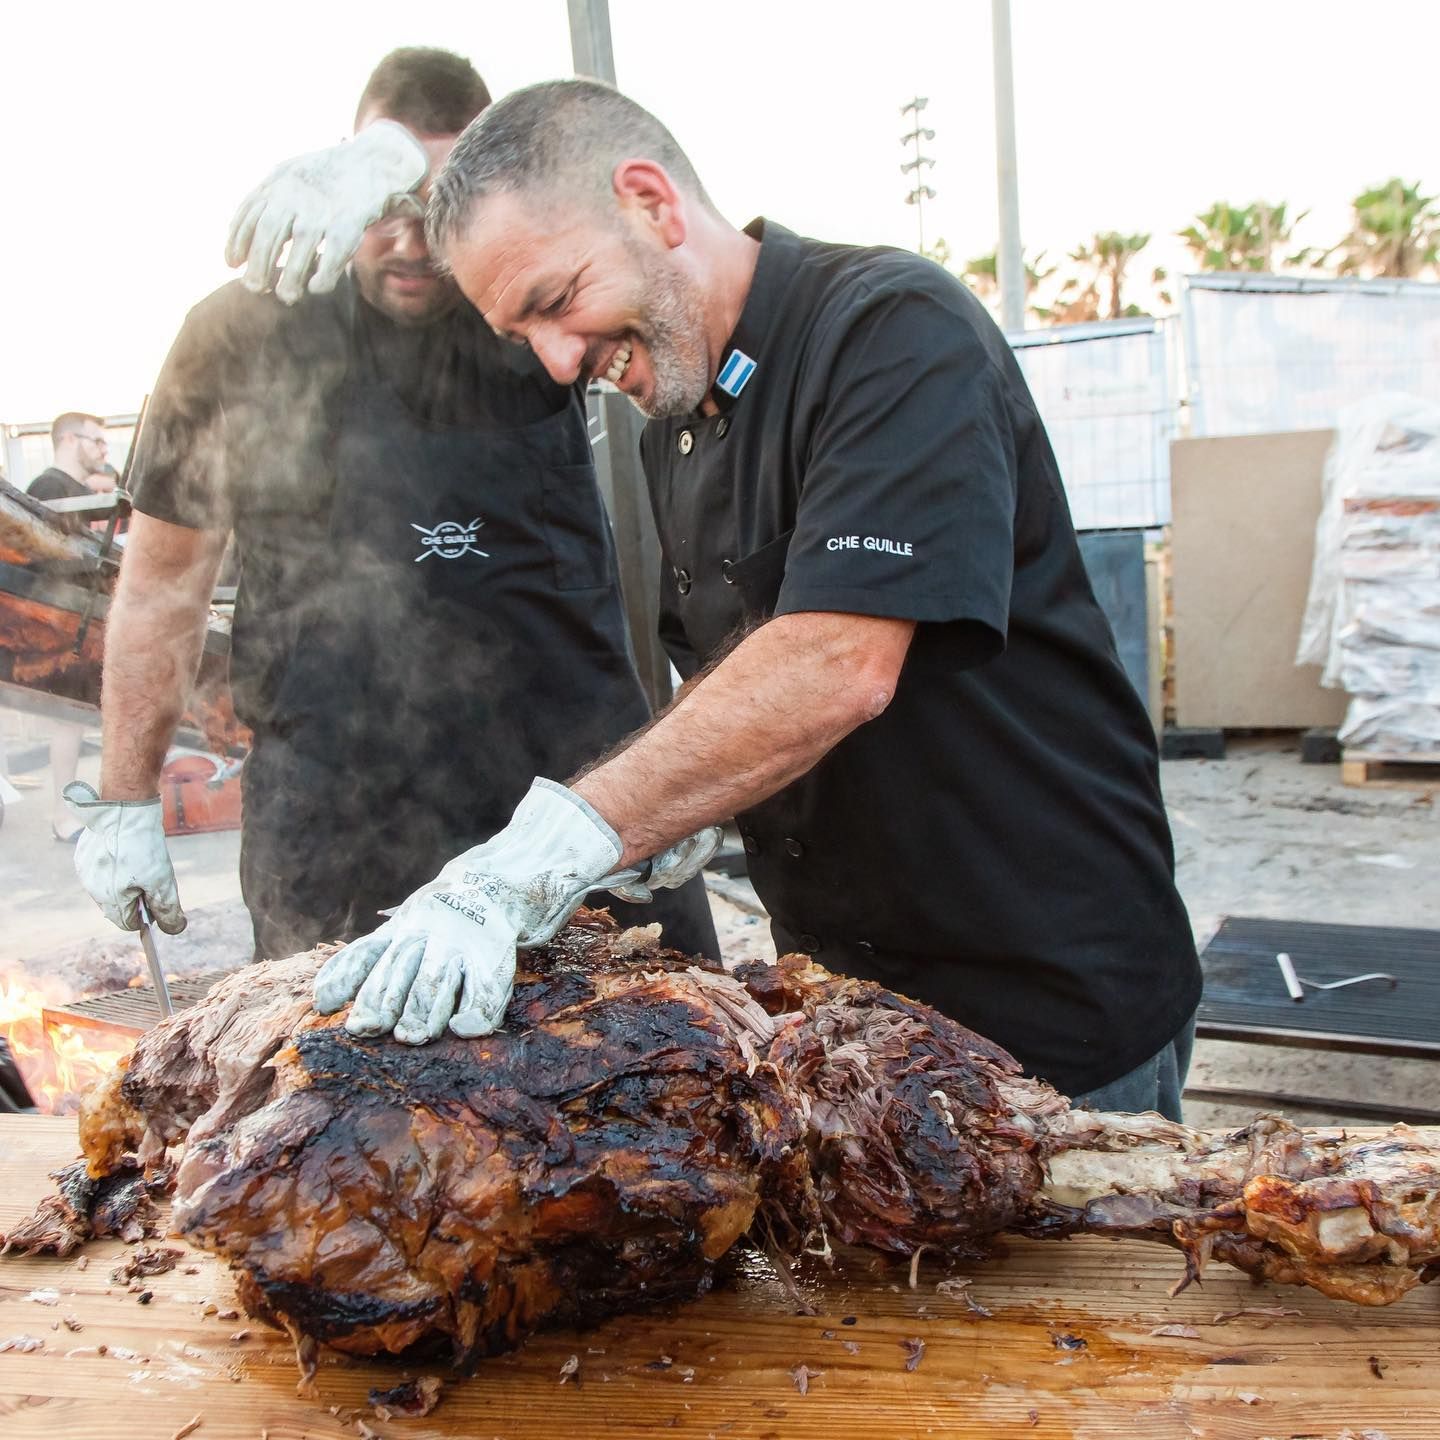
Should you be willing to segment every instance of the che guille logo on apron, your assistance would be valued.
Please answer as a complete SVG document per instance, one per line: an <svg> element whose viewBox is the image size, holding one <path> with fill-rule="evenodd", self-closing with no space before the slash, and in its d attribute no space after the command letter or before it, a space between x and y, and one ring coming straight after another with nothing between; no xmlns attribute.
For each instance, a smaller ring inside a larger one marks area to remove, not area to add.
<svg viewBox="0 0 1440 1440"><path fill-rule="evenodd" d="M457 559L469 553L490 559L488 552L481 550L474 543L479 529L485 522L477 517L464 526L454 522L443 522L431 529L411 522L411 527L421 534L422 552L414 558L419 563L433 554L445 559Z"/></svg>

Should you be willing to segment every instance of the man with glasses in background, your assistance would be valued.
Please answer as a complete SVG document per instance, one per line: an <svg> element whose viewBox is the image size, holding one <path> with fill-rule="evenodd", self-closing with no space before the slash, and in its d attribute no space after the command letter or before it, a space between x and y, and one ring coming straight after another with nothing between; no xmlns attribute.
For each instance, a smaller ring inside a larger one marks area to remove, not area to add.
<svg viewBox="0 0 1440 1440"><path fill-rule="evenodd" d="M114 471L107 465L108 443L101 418L84 412L65 412L55 419L51 428L53 463L33 479L27 492L35 499L49 501L108 493L115 488ZM60 843L73 843L81 832L64 804L63 789L76 778L85 727L64 721L56 722L50 741L50 761L53 787L52 834ZM85 529L87 521L82 515L64 514L58 517L66 529L78 533Z"/></svg>
<svg viewBox="0 0 1440 1440"><path fill-rule="evenodd" d="M47 501L106 493L114 488L113 472L107 467L108 443L101 418L87 413L66 411L55 419L51 428L53 463L31 482L28 492L33 498ZM78 517L65 516L66 528L83 529L85 521Z"/></svg>
<svg viewBox="0 0 1440 1440"><path fill-rule="evenodd" d="M232 638L231 679L237 714L255 733L244 773L241 881L259 956L276 957L364 934L453 854L499 830L538 774L561 778L648 718L629 650L611 540L593 469L583 386L555 384L534 358L502 343L429 258L419 198L465 126L490 100L470 62L440 49L403 49L388 56L373 73L358 104L353 141L297 163L332 199L380 169L400 207L357 212L340 239L330 234L307 287L319 236L273 224L274 175L237 217L235 246L252 257L246 277L212 294L188 315L152 394L129 477L136 507L106 636L101 792L74 785L69 793L88 830L76 854L80 880L116 925L135 929L140 901L171 934L186 924L161 826L157 779L198 658L206 611L227 537L234 533L240 574ZM657 857L647 883L624 892L648 906L606 901L626 923L662 922L667 942L689 952L719 953L706 895L695 875L715 843L714 839ZM265 294L286 239L291 253L276 298Z"/></svg>

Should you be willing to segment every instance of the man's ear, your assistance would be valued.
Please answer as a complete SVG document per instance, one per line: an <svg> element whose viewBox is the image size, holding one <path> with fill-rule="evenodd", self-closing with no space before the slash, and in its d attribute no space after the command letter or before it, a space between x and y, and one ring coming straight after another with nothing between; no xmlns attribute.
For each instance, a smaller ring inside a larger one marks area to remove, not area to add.
<svg viewBox="0 0 1440 1440"><path fill-rule="evenodd" d="M684 243L688 232L686 197L677 187L663 166L648 159L627 159L618 163L612 174L612 185L621 209L651 229L667 247L673 249Z"/></svg>

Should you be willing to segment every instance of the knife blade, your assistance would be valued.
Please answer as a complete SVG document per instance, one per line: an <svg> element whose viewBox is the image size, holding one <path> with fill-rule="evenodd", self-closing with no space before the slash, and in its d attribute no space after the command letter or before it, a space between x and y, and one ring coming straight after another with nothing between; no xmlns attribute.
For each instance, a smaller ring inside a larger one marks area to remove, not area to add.
<svg viewBox="0 0 1440 1440"><path fill-rule="evenodd" d="M174 1014L173 1004L159 959L153 935L151 922L145 906L142 900L138 907L140 940L148 965L162 1015L168 1017Z"/></svg>

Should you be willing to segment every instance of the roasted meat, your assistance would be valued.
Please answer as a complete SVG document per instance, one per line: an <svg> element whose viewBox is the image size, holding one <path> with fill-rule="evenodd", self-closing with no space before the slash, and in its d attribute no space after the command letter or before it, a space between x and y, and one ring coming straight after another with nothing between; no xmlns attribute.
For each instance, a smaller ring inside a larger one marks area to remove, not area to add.
<svg viewBox="0 0 1440 1440"><path fill-rule="evenodd" d="M101 1179L91 1175L85 1161L77 1161L50 1174L57 1186L55 1193L45 1198L33 1214L0 1239L0 1253L69 1255L91 1238L117 1237L130 1242L155 1234L161 1218L155 1201L165 1193L173 1173L163 1166L146 1173L132 1157L122 1157Z"/></svg>
<svg viewBox="0 0 1440 1440"><path fill-rule="evenodd" d="M1184 1285L1212 1258L1367 1304L1392 1301L1440 1262L1440 1155L1433 1135L1398 1127L1379 1143L1304 1132L1271 1118L1219 1139L1149 1116L1075 1112L1052 1088L1023 1076L1007 1052L935 1012L871 983L836 977L800 956L728 973L663 949L648 931L620 932L604 914L585 913L550 946L524 953L505 1030L481 1040L446 1039L421 1049L349 1036L340 1020L308 1012L309 984L321 952L246 970L142 1039L127 1068L86 1101L81 1136L95 1174L107 1173L133 1151L151 1162L189 1133L172 1215L178 1232L229 1259L248 1309L290 1330L303 1358L320 1341L354 1353L398 1353L439 1344L462 1369L542 1326L586 1323L621 1310L703 1293L724 1253L745 1234L783 1255L841 1240L906 1256L921 1246L977 1257L1000 1231L1059 1237L1081 1231L1154 1237L1185 1252Z"/></svg>

